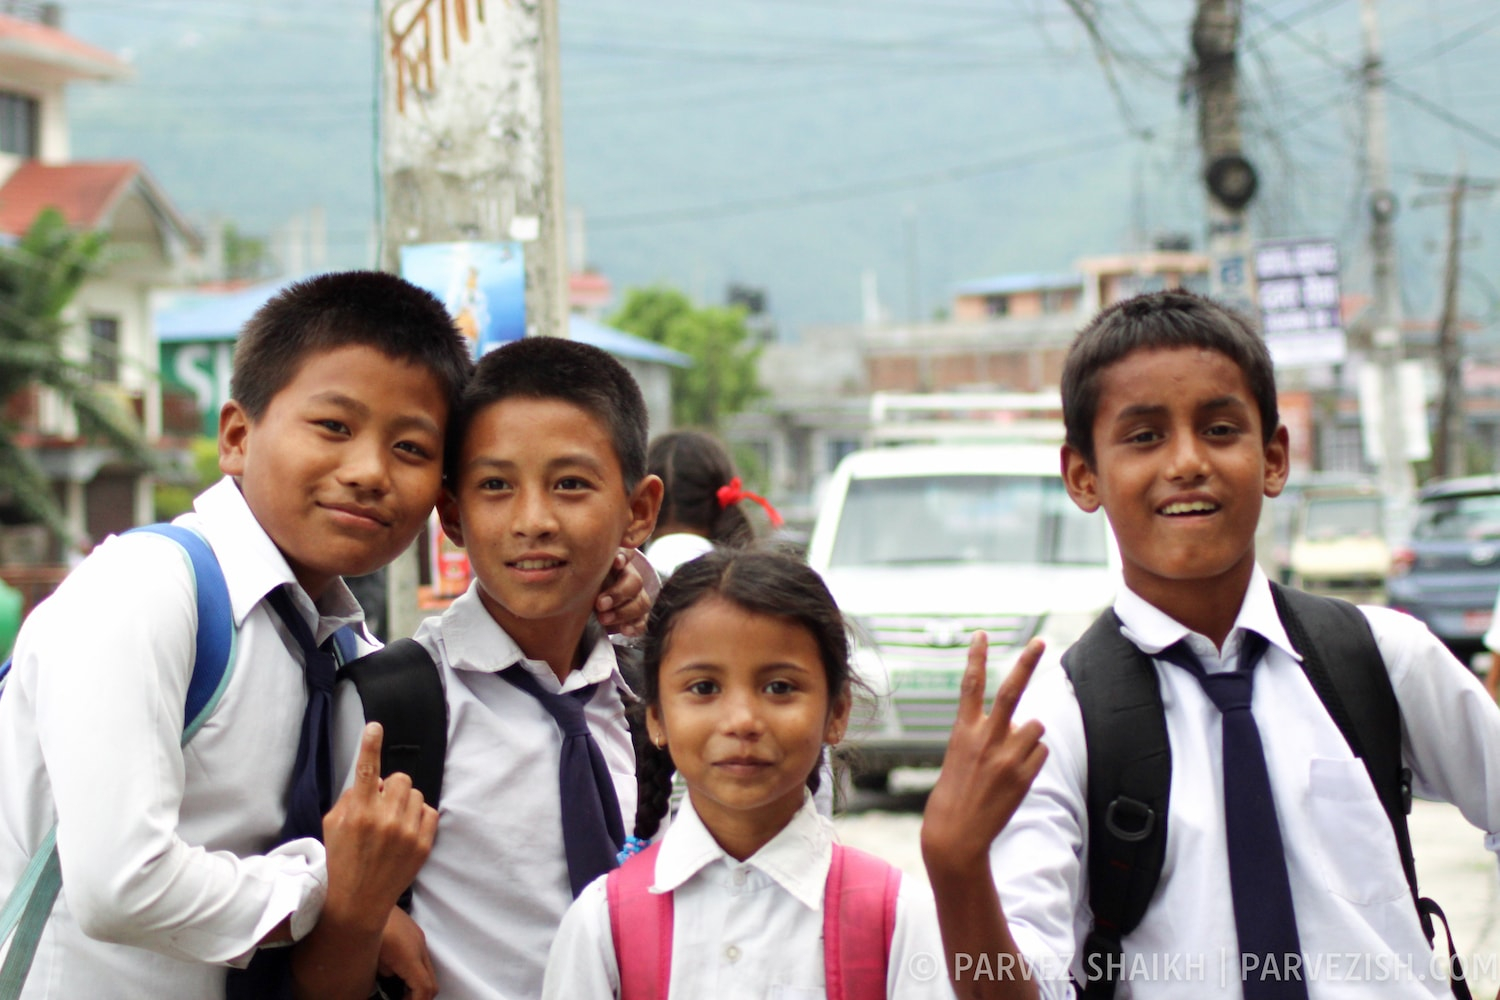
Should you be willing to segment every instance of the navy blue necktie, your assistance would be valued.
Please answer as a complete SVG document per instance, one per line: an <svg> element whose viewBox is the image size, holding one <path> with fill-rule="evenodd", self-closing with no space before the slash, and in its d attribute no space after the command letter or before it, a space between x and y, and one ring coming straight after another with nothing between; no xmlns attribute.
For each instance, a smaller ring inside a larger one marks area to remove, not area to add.
<svg viewBox="0 0 1500 1000"><path fill-rule="evenodd" d="M310 629L285 588L280 586L267 595L267 600L303 653L307 700L287 801L286 817L276 844L309 837L322 841L322 819L332 806L333 790L332 737L332 699L338 664L334 654L319 647ZM229 969L226 994L227 1000L275 1000L292 997L290 948L260 949L245 970Z"/></svg>
<svg viewBox="0 0 1500 1000"><path fill-rule="evenodd" d="M564 694L545 691L524 665L517 664L502 671L501 676L519 689L534 697L555 721L563 736L559 774L562 832L572 894L576 899L591 881L618 866L617 853L624 846L625 835L619 802L612 778L601 751L588 728L584 707L599 684L590 685Z"/></svg>
<svg viewBox="0 0 1500 1000"><path fill-rule="evenodd" d="M1253 670L1265 652L1267 641L1257 633L1242 631L1236 670L1207 674L1185 639L1164 650L1159 656L1190 671L1222 714L1222 760L1225 820L1231 892L1239 947L1242 956L1243 993L1247 1000L1307 1000L1307 988L1300 975L1301 951L1284 850L1258 726L1250 710L1253 685ZM1288 956L1296 956L1294 971L1287 970Z"/></svg>

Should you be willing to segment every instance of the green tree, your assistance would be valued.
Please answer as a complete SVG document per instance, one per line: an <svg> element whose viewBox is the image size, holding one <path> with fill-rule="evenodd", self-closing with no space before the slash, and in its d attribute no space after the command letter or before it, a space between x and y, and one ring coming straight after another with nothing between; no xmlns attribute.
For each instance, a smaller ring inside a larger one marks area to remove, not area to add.
<svg viewBox="0 0 1500 1000"><path fill-rule="evenodd" d="M621 308L609 321L612 326L689 355L695 363L687 369L674 369L671 374L674 424L718 431L724 419L766 394L758 379L759 346L753 343L742 307L695 307L685 294L665 286L629 290Z"/></svg>
<svg viewBox="0 0 1500 1000"><path fill-rule="evenodd" d="M78 413L80 435L88 440L101 441L145 468L157 465L135 421L114 398L97 390L87 365L68 358L64 342L71 326L64 314L79 288L101 265L106 238L102 233L72 231L58 211L46 209L14 246L0 247L0 416L8 412L8 401L32 386L53 390ZM6 495L27 516L43 522L67 545L72 542L63 511L35 457L19 443L21 429L13 421L0 417L0 495Z"/></svg>

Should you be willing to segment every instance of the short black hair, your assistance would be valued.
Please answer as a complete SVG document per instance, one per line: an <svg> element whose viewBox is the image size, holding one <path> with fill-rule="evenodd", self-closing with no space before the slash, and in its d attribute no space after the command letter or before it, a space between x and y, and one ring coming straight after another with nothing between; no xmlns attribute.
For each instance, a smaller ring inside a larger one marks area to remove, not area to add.
<svg viewBox="0 0 1500 1000"><path fill-rule="evenodd" d="M1099 313L1076 337L1064 362L1061 391L1066 440L1093 469L1095 462L1093 430L1098 407L1102 372L1136 350L1194 347L1217 351L1235 363L1243 373L1261 416L1263 441L1269 443L1279 423L1274 367L1265 342L1241 314L1209 298L1183 290L1145 293L1111 305Z"/></svg>
<svg viewBox="0 0 1500 1000"><path fill-rule="evenodd" d="M244 325L236 346L230 393L252 422L261 419L275 395L289 384L309 355L348 346L368 346L394 359L425 369L436 377L452 412L456 408L472 367L470 348L443 305L430 293L392 274L372 271L352 271L325 274L291 284L264 303Z"/></svg>
<svg viewBox="0 0 1500 1000"><path fill-rule="evenodd" d="M455 480L467 433L476 415L487 406L512 398L554 399L577 406L598 420L607 430L620 465L626 489L631 491L644 476L648 418L641 390L625 366L601 348L564 338L551 336L533 336L510 342L482 356L450 421L445 450L445 470L451 486Z"/></svg>

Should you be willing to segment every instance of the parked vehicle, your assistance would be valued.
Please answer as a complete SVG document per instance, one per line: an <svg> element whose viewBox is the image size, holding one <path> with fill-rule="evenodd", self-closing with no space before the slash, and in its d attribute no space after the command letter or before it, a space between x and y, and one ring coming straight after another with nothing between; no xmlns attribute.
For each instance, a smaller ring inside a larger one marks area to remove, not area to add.
<svg viewBox="0 0 1500 1000"><path fill-rule="evenodd" d="M1311 487L1301 492L1293 526L1288 558L1289 584L1310 592L1361 603L1384 603L1385 583L1391 568L1391 550L1384 536L1385 508L1383 495L1374 486Z"/></svg>
<svg viewBox="0 0 1500 1000"><path fill-rule="evenodd" d="M847 738L857 786L883 788L892 767L940 765L953 722L969 638L983 628L990 638L989 677L992 692L1030 638L1043 635L1054 652L1067 648L1113 599L1119 580L1118 558L1103 514L1085 515L1069 500L1059 476L1056 444L905 445L860 451L846 457L834 472L809 542L808 562L823 575L840 606L867 634L855 658L859 675L875 696L873 705L857 709Z"/></svg>
<svg viewBox="0 0 1500 1000"><path fill-rule="evenodd" d="M1409 543L1396 551L1387 587L1389 604L1422 620L1465 663L1484 650L1482 638L1491 625L1500 579L1500 475L1455 478L1430 484L1419 491Z"/></svg>

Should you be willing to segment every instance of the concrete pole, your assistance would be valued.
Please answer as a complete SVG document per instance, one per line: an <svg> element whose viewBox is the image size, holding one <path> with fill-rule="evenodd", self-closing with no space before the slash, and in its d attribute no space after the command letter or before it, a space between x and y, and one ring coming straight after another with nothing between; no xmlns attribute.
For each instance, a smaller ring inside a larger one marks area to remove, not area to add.
<svg viewBox="0 0 1500 1000"><path fill-rule="evenodd" d="M1437 419L1437 439L1433 456L1435 476L1457 476L1465 473L1464 420L1462 401L1462 361L1457 318L1457 295L1462 236L1462 207L1466 192L1466 178L1461 175L1455 178L1448 196L1448 235L1444 269L1443 298L1438 327L1438 343L1441 389Z"/></svg>
<svg viewBox="0 0 1500 1000"><path fill-rule="evenodd" d="M1198 103L1198 128L1205 182L1210 190L1206 211L1208 226L1207 251L1213 262L1210 277L1211 294L1252 318L1256 317L1252 270L1249 264L1251 243L1245 208L1253 194L1254 178L1248 166L1230 166L1242 157L1236 51L1240 22L1239 0L1200 0L1191 29L1191 45L1195 60L1194 73ZM1217 172L1219 191L1243 192L1249 184L1249 195L1222 197L1211 177Z"/></svg>
<svg viewBox="0 0 1500 1000"><path fill-rule="evenodd" d="M1414 481L1404 435L1403 408L1398 370L1404 356L1400 327L1402 318L1393 227L1396 202L1390 188L1383 65L1375 0L1361 0L1361 19L1365 49L1363 80L1367 170L1372 212L1371 243L1373 262L1373 314L1372 351L1380 375L1380 454L1375 456L1387 505L1388 528L1403 529L1412 500Z"/></svg>
<svg viewBox="0 0 1500 1000"><path fill-rule="evenodd" d="M381 266L398 272L401 246L430 242L514 241L523 245L527 334L566 334L568 275L565 234L557 0L513 4L470 0L378 0L382 86L380 160L383 218ZM410 635L419 621L416 594L420 553L414 546L388 572L388 633L394 637Z"/></svg>

